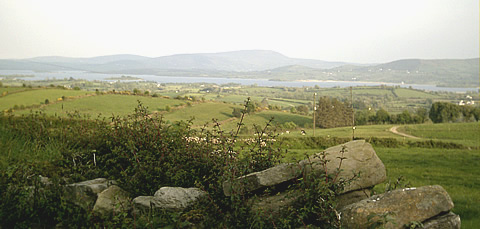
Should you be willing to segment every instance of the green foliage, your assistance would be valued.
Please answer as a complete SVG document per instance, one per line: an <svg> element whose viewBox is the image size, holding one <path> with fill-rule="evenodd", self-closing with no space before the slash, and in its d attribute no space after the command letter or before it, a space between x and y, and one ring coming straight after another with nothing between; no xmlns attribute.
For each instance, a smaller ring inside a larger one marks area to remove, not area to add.
<svg viewBox="0 0 480 229"><path fill-rule="evenodd" d="M315 116L316 120L316 125L322 128L331 128L352 125L353 112L351 108L346 104L341 102L336 99L332 99L328 97L321 97L318 101L318 105L317 112Z"/></svg>
<svg viewBox="0 0 480 229"><path fill-rule="evenodd" d="M458 106L454 104L450 103L442 102L436 102L432 104L429 115L430 119L435 123L448 122L452 122L456 120L460 114L460 110Z"/></svg>

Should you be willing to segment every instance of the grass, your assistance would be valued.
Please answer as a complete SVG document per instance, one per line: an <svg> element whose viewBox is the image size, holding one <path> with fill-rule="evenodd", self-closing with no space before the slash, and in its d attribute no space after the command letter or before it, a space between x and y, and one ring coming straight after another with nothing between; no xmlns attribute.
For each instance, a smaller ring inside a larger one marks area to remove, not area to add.
<svg viewBox="0 0 480 229"><path fill-rule="evenodd" d="M23 163L40 163L50 161L60 156L61 152L61 147L54 142L50 142L41 146L43 144L38 144L34 141L23 138L20 136L14 136L8 129L1 125L0 128L0 148L3 150L0 150L0 169L4 169L12 165Z"/></svg>
<svg viewBox="0 0 480 229"><path fill-rule="evenodd" d="M306 124L311 122L311 117L295 114L279 111L263 111L259 112L245 116L243 124L249 129L253 129L253 124L263 127L273 116L273 124L283 124L287 122L294 122L298 126L303 126ZM237 125L238 119L233 120L235 121L231 121L222 125L225 130L236 129Z"/></svg>
<svg viewBox="0 0 480 229"><path fill-rule="evenodd" d="M181 109L175 110L171 112L164 115L165 120L173 122L177 121L188 120L194 117L193 125L198 126L203 125L208 122L211 123L213 118L217 119L220 122L233 117L232 112L234 107L241 107L235 105L223 103L215 102L209 102L207 103L200 103L192 104L192 106L187 106Z"/></svg>
<svg viewBox="0 0 480 229"><path fill-rule="evenodd" d="M32 90L32 89L20 87L0 87L0 95L3 95L4 92L8 93L6 94L9 95L11 93L24 91L27 90Z"/></svg>
<svg viewBox="0 0 480 229"><path fill-rule="evenodd" d="M402 127L400 131L422 138L452 142L462 144L467 146L480 147L480 123L476 122L471 122L469 123L447 123L429 124L407 125Z"/></svg>
<svg viewBox="0 0 480 229"><path fill-rule="evenodd" d="M91 92L71 90L57 89L39 89L37 90L30 90L12 94L8 95L4 97L0 97L0 110L4 110L12 108L16 105L20 106L22 105L27 106L34 105L38 105L45 102L46 98L51 102L55 102L59 98L63 96L67 97L70 96L79 96L89 94L91 94Z"/></svg>
<svg viewBox="0 0 480 229"><path fill-rule="evenodd" d="M68 100L46 106L39 109L48 115L66 116L68 112L72 112L77 111L81 114L93 117L101 115L104 117L108 117L113 114L121 116L131 114L138 105L138 100L140 101L152 111L159 110L164 110L167 105L171 107L184 104L184 102L180 100L169 99L157 97L134 96L132 95L120 95L109 94L105 95L101 95L91 96L79 99L72 100ZM25 110L16 112L16 114L26 114L30 112L29 110Z"/></svg>
<svg viewBox="0 0 480 229"><path fill-rule="evenodd" d="M377 154L386 166L388 179L393 181L401 175L414 187L438 184L445 188L451 197L455 205L453 211L461 216L462 224L462 228L477 228L480 223L480 192L480 169L480 155L478 151L471 150L449 149L400 148L389 148L375 147ZM382 190L384 186L380 185L375 190Z"/></svg>
<svg viewBox="0 0 480 229"><path fill-rule="evenodd" d="M424 99L429 98L438 98L435 95L421 91L411 89L401 88L396 88L395 90L395 94L400 98L420 98Z"/></svg>

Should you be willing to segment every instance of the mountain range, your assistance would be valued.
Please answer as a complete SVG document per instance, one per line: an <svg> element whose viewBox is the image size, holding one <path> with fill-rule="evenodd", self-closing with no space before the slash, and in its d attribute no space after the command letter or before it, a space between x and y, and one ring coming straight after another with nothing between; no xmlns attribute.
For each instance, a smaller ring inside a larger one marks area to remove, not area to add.
<svg viewBox="0 0 480 229"><path fill-rule="evenodd" d="M198 76L221 77L267 78L273 80L348 80L385 82L419 84L430 84L442 86L479 87L479 58L469 59L442 59L438 60L406 59L387 63L363 65L343 62L335 62L311 59L290 58L277 52L266 50L245 50L232 52L212 53L182 54L158 57L154 58L128 54L81 58L62 57L58 56L38 57L26 59L0 59L0 70L64 71L71 70L92 72L130 74L147 74L167 76Z"/></svg>

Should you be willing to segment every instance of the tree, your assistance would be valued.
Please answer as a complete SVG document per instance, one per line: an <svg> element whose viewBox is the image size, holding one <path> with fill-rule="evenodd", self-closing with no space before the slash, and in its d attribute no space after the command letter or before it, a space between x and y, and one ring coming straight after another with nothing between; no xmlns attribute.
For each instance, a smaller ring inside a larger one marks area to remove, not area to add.
<svg viewBox="0 0 480 229"><path fill-rule="evenodd" d="M304 115L308 115L309 111L309 108L305 105L300 105L296 107L297 112Z"/></svg>
<svg viewBox="0 0 480 229"><path fill-rule="evenodd" d="M417 123L422 123L426 122L428 117L428 113L427 109L421 107L416 110L416 114L415 117L414 117Z"/></svg>
<svg viewBox="0 0 480 229"><path fill-rule="evenodd" d="M384 124L389 122L390 120L390 116L388 112L382 108L381 109L377 111L375 117L375 121L378 123Z"/></svg>
<svg viewBox="0 0 480 229"><path fill-rule="evenodd" d="M412 118L408 110L404 110L403 112L397 115L397 122L403 124L407 124L412 123Z"/></svg>
<svg viewBox="0 0 480 229"><path fill-rule="evenodd" d="M451 122L455 121L460 114L460 112L458 107L459 106L454 104L445 102L436 102L432 104L429 114L430 119L435 123L450 122Z"/></svg>
<svg viewBox="0 0 480 229"><path fill-rule="evenodd" d="M237 118L240 118L242 115L242 109L240 108L233 108L233 110L232 115Z"/></svg>
<svg viewBox="0 0 480 229"><path fill-rule="evenodd" d="M331 128L351 125L353 117L353 111L348 104L343 103L334 98L332 99L328 97L321 97L318 101L318 107L317 112L315 117L316 125L322 128Z"/></svg>

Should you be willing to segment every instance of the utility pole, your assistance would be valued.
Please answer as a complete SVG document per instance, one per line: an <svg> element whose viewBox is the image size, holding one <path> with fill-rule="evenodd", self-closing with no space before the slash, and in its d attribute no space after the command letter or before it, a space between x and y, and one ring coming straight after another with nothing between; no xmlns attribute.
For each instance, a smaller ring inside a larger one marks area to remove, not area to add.
<svg viewBox="0 0 480 229"><path fill-rule="evenodd" d="M352 86L350 87L351 101L352 117L352 140L356 139L355 138L354 136L356 127L355 124L355 113L353 107L353 88Z"/></svg>
<svg viewBox="0 0 480 229"><path fill-rule="evenodd" d="M317 93L314 93L313 96L313 135L315 138L315 119L316 107L315 100L316 102L316 97Z"/></svg>

